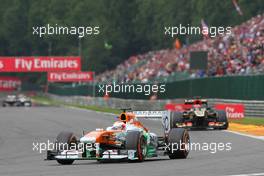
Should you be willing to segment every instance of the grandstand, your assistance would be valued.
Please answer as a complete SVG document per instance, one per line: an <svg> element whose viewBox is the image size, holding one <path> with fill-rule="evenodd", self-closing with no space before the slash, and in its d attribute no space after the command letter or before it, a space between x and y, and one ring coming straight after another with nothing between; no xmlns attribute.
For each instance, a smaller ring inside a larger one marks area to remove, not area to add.
<svg viewBox="0 0 264 176"><path fill-rule="evenodd" d="M232 34L228 35L218 36L214 38L209 38L187 46L183 46L181 49L172 48L174 49L165 49L157 51L153 51L143 54L132 56L127 60L119 65L113 70L107 71L97 76L96 80L99 82L143 82L141 83L152 81L173 81L191 78L212 77L216 77L228 75L252 75L264 73L264 14L260 14L239 25L232 28ZM189 57L191 51L208 51L208 68L206 71L198 70L190 70Z"/></svg>

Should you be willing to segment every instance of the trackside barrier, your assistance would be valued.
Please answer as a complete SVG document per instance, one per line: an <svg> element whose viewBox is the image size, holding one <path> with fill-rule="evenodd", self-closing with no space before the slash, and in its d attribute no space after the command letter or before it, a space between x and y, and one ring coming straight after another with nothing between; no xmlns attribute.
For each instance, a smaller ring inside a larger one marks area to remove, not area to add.
<svg viewBox="0 0 264 176"><path fill-rule="evenodd" d="M81 105L106 107L115 109L126 108L131 108L134 110L150 110L148 111L155 110L164 110L164 108L165 104L170 103L183 103L184 99L164 100L150 100L152 101L146 100L124 99L114 98L110 98L106 101L105 99L100 97L78 96L60 96L52 94L48 94L47 96L54 100L65 103L72 104ZM217 103L218 104L230 103L239 104L244 104L245 108L245 116L248 117L263 117L264 119L264 101L244 100L221 99L208 99L209 106L213 106Z"/></svg>
<svg viewBox="0 0 264 176"><path fill-rule="evenodd" d="M160 92L157 94L158 98L163 100L170 99L174 99L197 96L201 96L205 98L237 99L250 100L264 100L264 74L260 75L234 76L213 77L182 80L171 82L164 83L166 89L165 93ZM49 89L49 93L54 94L66 96L88 96L103 97L105 94L100 91L98 83L95 86L91 85L73 85L50 84ZM130 92L123 93L119 92L115 93L113 92L109 94L112 97L126 99L139 99L146 100L150 99L151 95L144 95L144 93ZM150 83L141 83L142 87L143 86ZM163 83L159 83L160 86Z"/></svg>

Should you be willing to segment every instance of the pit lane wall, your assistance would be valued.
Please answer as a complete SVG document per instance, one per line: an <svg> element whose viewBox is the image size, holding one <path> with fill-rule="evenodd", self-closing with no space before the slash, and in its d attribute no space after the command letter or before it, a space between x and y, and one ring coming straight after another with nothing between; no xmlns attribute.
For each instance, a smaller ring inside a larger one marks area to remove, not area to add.
<svg viewBox="0 0 264 176"><path fill-rule="evenodd" d="M164 108L165 104L170 103L182 103L184 99L162 100L145 100L125 99L113 98L105 99L100 97L80 96L60 96L52 94L48 94L47 96L53 100L69 104L80 105L95 106L106 107L115 109L126 108L131 108L134 110L164 110ZM209 106L213 106L217 103L218 104L232 103L237 104L244 104L245 108L245 116L248 117L263 117L264 119L264 101L246 100L242 100L222 99L208 99Z"/></svg>

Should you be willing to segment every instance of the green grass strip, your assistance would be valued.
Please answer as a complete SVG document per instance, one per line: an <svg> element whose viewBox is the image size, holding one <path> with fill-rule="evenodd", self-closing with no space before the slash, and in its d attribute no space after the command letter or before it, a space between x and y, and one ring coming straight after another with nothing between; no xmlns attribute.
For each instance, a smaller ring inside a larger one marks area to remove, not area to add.
<svg viewBox="0 0 264 176"><path fill-rule="evenodd" d="M53 100L47 97L43 96L36 96L32 98L33 102L41 104L57 106L67 106L79 108L84 109L95 111L102 112L117 114L120 114L121 112L121 110L120 110L109 108L97 106L87 106L74 104L61 102L62 101Z"/></svg>
<svg viewBox="0 0 264 176"><path fill-rule="evenodd" d="M241 124L249 125L253 125L264 126L264 118L252 117L245 117L245 118L237 120L236 119L232 120L228 120L231 122Z"/></svg>

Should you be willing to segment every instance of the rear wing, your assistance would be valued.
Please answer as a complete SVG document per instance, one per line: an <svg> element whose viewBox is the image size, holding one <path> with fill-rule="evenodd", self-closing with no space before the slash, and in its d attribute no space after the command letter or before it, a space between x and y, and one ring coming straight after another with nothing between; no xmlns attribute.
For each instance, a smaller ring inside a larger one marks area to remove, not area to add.
<svg viewBox="0 0 264 176"><path fill-rule="evenodd" d="M164 133L167 134L168 134L171 128L171 121L170 123L171 116L170 118L171 114L171 111L167 110L169 111L133 111L133 115L134 113L135 117L140 118L147 118L147 119L149 118L156 119L154 118L161 119L163 128L164 128Z"/></svg>
<svg viewBox="0 0 264 176"><path fill-rule="evenodd" d="M205 99L186 99L185 101L184 99L184 104L196 104L198 102L202 104L206 104L209 102Z"/></svg>

